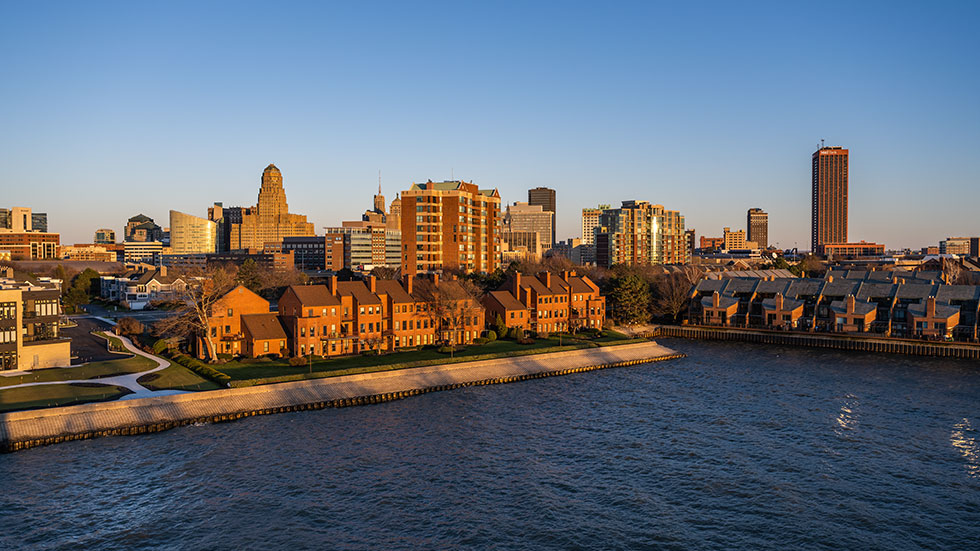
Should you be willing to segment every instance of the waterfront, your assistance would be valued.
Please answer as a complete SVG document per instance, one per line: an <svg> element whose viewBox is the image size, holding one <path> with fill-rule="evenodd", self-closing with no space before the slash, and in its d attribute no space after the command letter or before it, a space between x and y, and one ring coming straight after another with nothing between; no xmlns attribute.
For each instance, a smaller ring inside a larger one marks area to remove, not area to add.
<svg viewBox="0 0 980 551"><path fill-rule="evenodd" d="M322 410L251 418L235 423L186 427L147 436L79 441L0 456L5 488L0 502L2 549L134 548L456 548L543 549L640 548L695 549L765 548L958 549L971 547L980 535L980 367L976 362L731 343L665 340L663 344L689 354L687 359L502 385L471 387L367 407Z"/></svg>

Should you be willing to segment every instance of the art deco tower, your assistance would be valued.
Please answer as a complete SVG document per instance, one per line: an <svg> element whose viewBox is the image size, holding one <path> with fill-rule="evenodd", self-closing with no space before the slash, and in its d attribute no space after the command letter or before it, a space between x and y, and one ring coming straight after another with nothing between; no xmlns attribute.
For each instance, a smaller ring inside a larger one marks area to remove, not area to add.
<svg viewBox="0 0 980 551"><path fill-rule="evenodd" d="M812 192L811 251L817 251L819 245L834 243L848 243L848 173L849 151L839 146L828 146L819 148L812 156Z"/></svg>

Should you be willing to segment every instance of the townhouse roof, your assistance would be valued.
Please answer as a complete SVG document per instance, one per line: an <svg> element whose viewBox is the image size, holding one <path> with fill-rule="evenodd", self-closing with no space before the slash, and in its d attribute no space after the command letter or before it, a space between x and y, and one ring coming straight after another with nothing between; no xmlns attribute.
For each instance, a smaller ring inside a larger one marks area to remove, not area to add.
<svg viewBox="0 0 980 551"><path fill-rule="evenodd" d="M351 296L356 300L358 304L365 305L380 305L381 301L377 294L371 292L367 285L362 281L346 281L337 283L337 291L339 295L347 296Z"/></svg>
<svg viewBox="0 0 980 551"><path fill-rule="evenodd" d="M400 281L396 280L376 280L376 288L379 293L387 294L391 299L393 303L411 303L416 301L416 299L409 295Z"/></svg>
<svg viewBox="0 0 980 551"><path fill-rule="evenodd" d="M801 300L790 299L790 298L783 297L782 311L792 311L803 307L805 303ZM777 310L777 300L775 297L763 300L762 305L765 310Z"/></svg>
<svg viewBox="0 0 980 551"><path fill-rule="evenodd" d="M960 313L960 308L957 306L953 306L947 303L939 302L937 299L935 307L935 318L940 319L948 319ZM926 317L927 313L927 300L922 300L921 302L909 305L907 310L909 314L915 317Z"/></svg>
<svg viewBox="0 0 980 551"><path fill-rule="evenodd" d="M877 309L877 304L855 300L854 310L853 314L864 316ZM842 314L847 314L847 300L842 300L840 301L833 301L830 306L835 313Z"/></svg>
<svg viewBox="0 0 980 551"><path fill-rule="evenodd" d="M284 330L276 313L262 313L260 314L247 314L241 316L241 321L245 329L252 338L258 340L283 340L287 338Z"/></svg>
<svg viewBox="0 0 980 551"><path fill-rule="evenodd" d="M505 310L524 310L527 308L519 301L518 301L510 291L502 290L492 291L488 294L495 300L502 305Z"/></svg>
<svg viewBox="0 0 980 551"><path fill-rule="evenodd" d="M936 295L937 301L949 302L954 300L959 301L969 301L980 300L980 287L973 285L940 285Z"/></svg>
<svg viewBox="0 0 980 551"><path fill-rule="evenodd" d="M567 281L573 293L590 293L595 291L584 279L585 276L569 276Z"/></svg>
<svg viewBox="0 0 980 551"><path fill-rule="evenodd" d="M738 304L738 299L730 296L719 296L719 307L728 309ZM701 303L704 308L713 308L713 296L709 295L701 298Z"/></svg>
<svg viewBox="0 0 980 551"><path fill-rule="evenodd" d="M324 285L290 285L289 290L293 292L303 307L336 306L340 305L340 300L329 292L329 289Z"/></svg>

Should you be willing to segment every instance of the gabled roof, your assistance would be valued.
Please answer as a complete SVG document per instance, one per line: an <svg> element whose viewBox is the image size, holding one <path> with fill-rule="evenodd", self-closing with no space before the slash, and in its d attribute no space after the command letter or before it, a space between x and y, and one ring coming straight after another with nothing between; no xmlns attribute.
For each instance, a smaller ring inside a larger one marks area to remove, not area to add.
<svg viewBox="0 0 980 551"><path fill-rule="evenodd" d="M292 285L287 289L295 294L302 307L311 307L336 306L340 305L340 300L331 294L325 285Z"/></svg>
<svg viewBox="0 0 980 551"><path fill-rule="evenodd" d="M387 294L391 299L393 303L403 304L404 303L412 303L416 301L413 297L408 294L399 280L376 280L376 288L379 293Z"/></svg>
<svg viewBox="0 0 980 551"><path fill-rule="evenodd" d="M738 299L728 296L719 296L719 307L729 309L733 306L737 306L738 302ZM701 298L701 303L704 308L713 308L713 295L708 295Z"/></svg>
<svg viewBox="0 0 980 551"><path fill-rule="evenodd" d="M377 294L371 293L369 289L363 281L346 281L337 283L338 294L344 296L351 296L361 305L380 305L381 301Z"/></svg>
<svg viewBox="0 0 980 551"><path fill-rule="evenodd" d="M801 300L796 300L784 297L783 298L782 311L792 311L803 307L805 303ZM776 298L764 299L762 305L765 310L776 310L777 304Z"/></svg>
<svg viewBox="0 0 980 551"><path fill-rule="evenodd" d="M488 294L499 303L502 305L505 310L525 310L526 308L523 304L516 299L511 292L503 290L496 291L492 291Z"/></svg>
<svg viewBox="0 0 980 551"><path fill-rule="evenodd" d="M937 301L935 309L935 318L942 319L948 319L960 313L959 307ZM927 301L924 300L919 303L909 305L907 310L910 315L916 317L926 317L927 307Z"/></svg>
<svg viewBox="0 0 980 551"><path fill-rule="evenodd" d="M274 313L263 313L261 314L247 314L241 316L241 321L244 329L254 340L284 340L287 338L279 319L278 315Z"/></svg>
<svg viewBox="0 0 980 551"><path fill-rule="evenodd" d="M596 291L585 281L585 276L569 276L567 281L570 286L573 293L591 293Z"/></svg>
<svg viewBox="0 0 980 551"><path fill-rule="evenodd" d="M877 305L873 303L864 302L856 300L853 314L864 316L877 309ZM830 306L835 313L842 314L847 314L847 303L846 299L841 301L833 301Z"/></svg>

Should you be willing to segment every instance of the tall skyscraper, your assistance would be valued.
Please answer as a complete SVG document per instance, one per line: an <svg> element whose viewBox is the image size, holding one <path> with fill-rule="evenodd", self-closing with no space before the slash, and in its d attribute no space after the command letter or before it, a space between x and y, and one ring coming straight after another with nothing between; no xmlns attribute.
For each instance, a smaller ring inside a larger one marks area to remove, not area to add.
<svg viewBox="0 0 980 551"><path fill-rule="evenodd" d="M414 185L402 194L402 274L412 274L445 268L458 268L466 272L491 272L499 266L500 208L500 196L496 189L480 189L470 182L457 181L439 182L428 182Z"/></svg>
<svg viewBox="0 0 980 551"><path fill-rule="evenodd" d="M811 250L816 252L821 244L848 243L848 171L849 151L839 146L824 146L812 154L812 215Z"/></svg>
<svg viewBox="0 0 980 551"><path fill-rule="evenodd" d="M768 248L768 214L760 208L752 208L747 211L747 241L756 243L759 248L764 250Z"/></svg>
<svg viewBox="0 0 980 551"><path fill-rule="evenodd" d="M263 172L256 206L243 210L240 223L232 222L228 224L230 250L252 249L263 249L267 243L281 243L283 238L289 236L314 236L315 232L313 224L308 222L306 216L289 213L281 172L275 165L269 164Z"/></svg>
<svg viewBox="0 0 980 551"><path fill-rule="evenodd" d="M544 211L552 213L551 232L551 236L541 236L541 242L550 241L553 245L556 241L556 236L555 229L556 221L555 217L556 211L556 190L545 187L539 187L528 190L528 203L531 205L538 205L542 207Z"/></svg>

